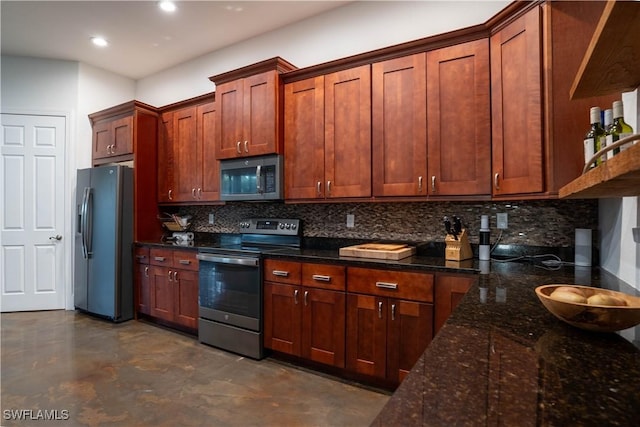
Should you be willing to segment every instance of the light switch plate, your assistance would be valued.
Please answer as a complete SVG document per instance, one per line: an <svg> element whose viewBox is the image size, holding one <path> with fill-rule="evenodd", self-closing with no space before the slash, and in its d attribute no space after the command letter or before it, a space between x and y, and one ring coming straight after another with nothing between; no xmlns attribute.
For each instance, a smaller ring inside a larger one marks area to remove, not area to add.
<svg viewBox="0 0 640 427"><path fill-rule="evenodd" d="M347 214L346 224L347 228L353 228L355 224L355 218L353 214Z"/></svg>
<svg viewBox="0 0 640 427"><path fill-rule="evenodd" d="M214 225L215 219L214 213L210 213L209 216L209 221L208 221L210 225Z"/></svg>

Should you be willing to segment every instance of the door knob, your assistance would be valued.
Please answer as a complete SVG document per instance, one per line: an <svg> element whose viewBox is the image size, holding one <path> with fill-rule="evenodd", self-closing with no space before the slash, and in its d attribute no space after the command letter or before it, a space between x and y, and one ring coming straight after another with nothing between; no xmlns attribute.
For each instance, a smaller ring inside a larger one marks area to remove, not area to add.
<svg viewBox="0 0 640 427"><path fill-rule="evenodd" d="M55 235L57 236L53 236L49 237L49 240L55 240L59 241L62 240L62 236L60 235Z"/></svg>

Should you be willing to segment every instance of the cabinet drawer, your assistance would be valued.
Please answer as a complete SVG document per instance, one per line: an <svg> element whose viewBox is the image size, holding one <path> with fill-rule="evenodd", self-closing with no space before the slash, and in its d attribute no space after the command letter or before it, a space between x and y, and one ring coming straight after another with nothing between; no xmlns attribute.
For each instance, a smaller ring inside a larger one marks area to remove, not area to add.
<svg viewBox="0 0 640 427"><path fill-rule="evenodd" d="M149 264L149 260L150 248L148 247L142 247L136 246L134 249L134 259L135 263L140 264Z"/></svg>
<svg viewBox="0 0 640 427"><path fill-rule="evenodd" d="M325 264L312 264L304 263L302 266L302 285L312 287L336 290L345 290L345 267Z"/></svg>
<svg viewBox="0 0 640 427"><path fill-rule="evenodd" d="M268 259L266 259L264 263L264 280L273 282L293 284L300 284L301 270L301 264L297 262Z"/></svg>
<svg viewBox="0 0 640 427"><path fill-rule="evenodd" d="M169 249L157 248L151 248L149 256L150 260L150 264L154 265L163 266L172 266L173 260L173 250Z"/></svg>
<svg viewBox="0 0 640 427"><path fill-rule="evenodd" d="M196 251L175 250L173 253L173 262L172 264L174 268L178 268L188 270L192 270L197 271L199 267L199 263L196 257L197 253Z"/></svg>
<svg viewBox="0 0 640 427"><path fill-rule="evenodd" d="M367 294L388 297L427 302L433 302L434 275L430 274L411 272L402 272L349 267L347 270L347 291L350 292Z"/></svg>

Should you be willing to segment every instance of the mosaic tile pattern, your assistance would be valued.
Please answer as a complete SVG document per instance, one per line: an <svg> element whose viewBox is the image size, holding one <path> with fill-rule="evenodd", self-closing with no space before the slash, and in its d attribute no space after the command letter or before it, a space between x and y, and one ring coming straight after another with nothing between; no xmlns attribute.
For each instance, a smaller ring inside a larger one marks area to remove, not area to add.
<svg viewBox="0 0 640 427"><path fill-rule="evenodd" d="M488 202L419 202L397 203L343 203L321 204L249 203L230 203L220 206L197 206L181 207L178 213L193 215L192 231L215 233L240 233L238 225L240 220L251 217L301 218L303 222L303 233L305 237L319 237L419 241L444 241L443 217L455 215L462 217L470 232L470 243L478 243L478 233L481 215L489 215L492 243L497 237L496 212L508 212L508 229L504 231L501 240L502 244L560 247L573 246L575 228L590 228L596 230L598 226L598 206L596 200L554 200L550 201ZM355 214L355 228L346 228L346 214ZM215 214L215 225L208 225L209 212ZM595 245L598 232L593 232Z"/></svg>

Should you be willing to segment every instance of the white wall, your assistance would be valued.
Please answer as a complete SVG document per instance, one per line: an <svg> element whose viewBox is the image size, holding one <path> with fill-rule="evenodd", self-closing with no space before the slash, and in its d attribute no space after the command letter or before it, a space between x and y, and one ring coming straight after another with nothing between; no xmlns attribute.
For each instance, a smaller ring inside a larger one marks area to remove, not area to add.
<svg viewBox="0 0 640 427"><path fill-rule="evenodd" d="M640 290L640 244L634 242L631 229L640 226L640 197L626 197L611 199L600 199L599 206L600 241L601 258L600 263L601 267ZM637 88L634 92L624 93L622 97L625 120L638 134L640 122L640 99Z"/></svg>
<svg viewBox="0 0 640 427"><path fill-rule="evenodd" d="M229 71L267 59L278 56L301 68L470 26L483 23L505 7L511 1L370 1L352 3L328 12L208 54L191 61L139 80L137 85L136 99L155 106L161 106L214 91L216 87L207 77Z"/></svg>

